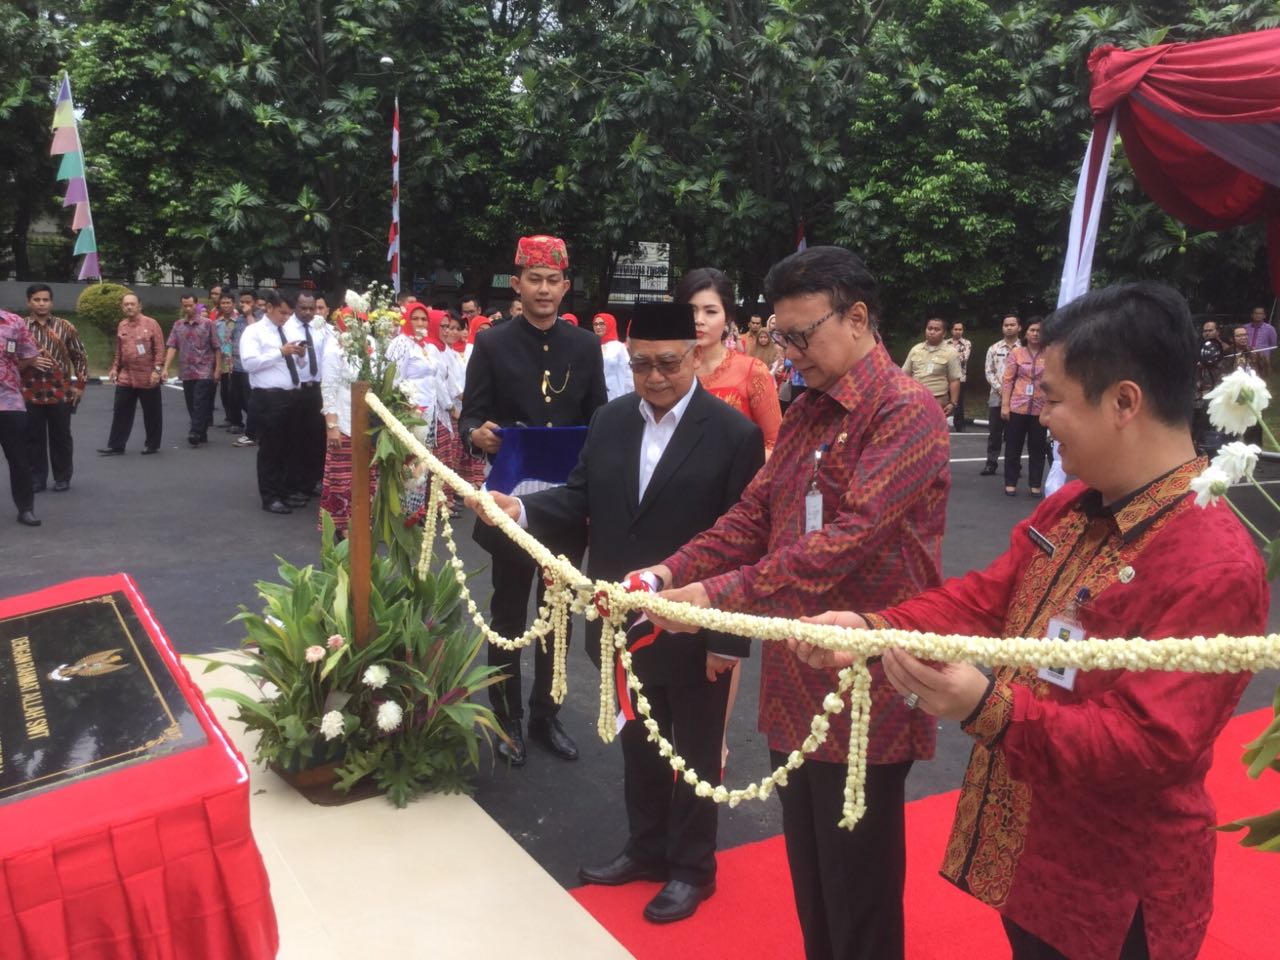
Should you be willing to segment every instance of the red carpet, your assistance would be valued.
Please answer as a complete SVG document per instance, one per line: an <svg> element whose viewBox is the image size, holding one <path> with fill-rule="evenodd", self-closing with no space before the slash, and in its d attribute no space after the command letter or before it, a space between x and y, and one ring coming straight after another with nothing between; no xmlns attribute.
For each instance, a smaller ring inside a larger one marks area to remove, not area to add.
<svg viewBox="0 0 1280 960"><path fill-rule="evenodd" d="M665 960L672 955L698 956L706 960L752 958L786 959L803 957L781 837L774 838L721 852L719 859L718 892L689 920L668 926L651 925L640 916L643 907L661 885L641 882L620 888L580 887L571 894L639 960ZM989 960L1010 955L996 913L956 889L937 875L954 810L955 791L915 801L907 807L908 871L906 894L907 956L912 960ZM1216 871L1216 907L1201 960L1272 960L1275 956L1275 892L1280 889L1280 855L1259 853L1238 847L1240 833L1220 834ZM1280 776L1268 772L1260 781L1248 780L1239 761L1242 746L1265 727L1271 711L1258 711L1232 719L1219 740L1208 782L1222 822L1280 807Z"/></svg>

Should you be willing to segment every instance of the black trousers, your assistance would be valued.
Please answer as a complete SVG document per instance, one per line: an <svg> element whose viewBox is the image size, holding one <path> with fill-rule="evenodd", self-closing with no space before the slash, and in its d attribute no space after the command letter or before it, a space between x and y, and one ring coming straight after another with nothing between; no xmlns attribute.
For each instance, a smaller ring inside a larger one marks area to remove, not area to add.
<svg viewBox="0 0 1280 960"><path fill-rule="evenodd" d="M965 402L967 385L963 378L960 382L957 402L953 412L953 424L952 428L955 433L964 432L966 423L965 416Z"/></svg>
<svg viewBox="0 0 1280 960"><path fill-rule="evenodd" d="M245 412L244 419L244 435L250 439L256 441L258 437L258 429L255 417L253 397L255 393L249 382L248 373L240 372L235 374L236 378L241 378L243 406Z"/></svg>
<svg viewBox="0 0 1280 960"><path fill-rule="evenodd" d="M71 420L75 405L67 403L39 404L27 403L27 447L32 480L42 485L47 483L51 464L54 482L70 481L73 470L73 445L71 433Z"/></svg>
<svg viewBox="0 0 1280 960"><path fill-rule="evenodd" d="M137 388L129 386L117 385L114 397L113 415L107 446L114 450L125 450L132 429L138 404L142 407L145 434L145 448L158 450L162 439L162 406L161 387Z"/></svg>
<svg viewBox="0 0 1280 960"><path fill-rule="evenodd" d="M319 383L304 385L299 394L300 408L298 414L300 468L301 472L299 491L309 494L323 478L327 445L325 422L322 410L323 402Z"/></svg>
<svg viewBox="0 0 1280 960"><path fill-rule="evenodd" d="M203 442L207 441L207 432L213 421L213 409L217 383L212 379L193 379L182 381L184 396L190 420L189 437L197 439Z"/></svg>
<svg viewBox="0 0 1280 960"><path fill-rule="evenodd" d="M641 863L668 866L670 878L701 886L715 880L718 808L710 799L697 797L682 777L673 779L671 767L647 738L648 733L637 713L637 720L626 722L620 734L624 763L624 794L629 826L628 855ZM644 692L661 732L700 775L715 786L720 784L721 746L731 674L725 671L712 683L705 680L679 685L644 684Z"/></svg>
<svg viewBox="0 0 1280 960"><path fill-rule="evenodd" d="M0 447L8 463L11 494L19 513L31 510L34 504L31 470L28 459L27 428L27 413L23 411L0 411Z"/></svg>
<svg viewBox="0 0 1280 960"><path fill-rule="evenodd" d="M1004 466L1005 486L1016 487L1020 474L1022 450L1025 442L1029 452L1028 478L1030 488L1041 488L1048 451L1046 428L1041 425L1038 417L1026 414L1011 413L1006 425L1005 461Z"/></svg>
<svg viewBox="0 0 1280 960"><path fill-rule="evenodd" d="M226 420L234 426L243 428L245 424L244 417L248 394L248 375L243 372L232 371L223 375L221 379L221 398Z"/></svg>
<svg viewBox="0 0 1280 960"><path fill-rule="evenodd" d="M1070 960L1066 956L1022 928L1003 917L1002 922L1012 949L1012 960ZM1141 904L1139 904L1132 924L1124 942L1118 960L1149 960L1149 953L1145 932L1145 927Z"/></svg>
<svg viewBox="0 0 1280 960"><path fill-rule="evenodd" d="M866 813L851 832L839 827L847 769L844 764L809 760L798 770L789 773L788 785L777 790L782 806L784 836L798 917L802 931L807 960L901 960L904 954L903 894L906 870L904 789L911 762L868 766L866 778ZM776 767L786 762L788 755L771 750L771 764Z"/></svg>
<svg viewBox="0 0 1280 960"><path fill-rule="evenodd" d="M499 635L510 639L522 635L527 626L530 589L536 580L536 605L542 605L545 589L539 568L521 549L503 537L490 551L492 557L491 574L493 592L490 604L490 625ZM499 720L505 724L522 719L524 714L521 691L521 650L509 651L489 643L487 657L488 665L500 667L507 679L488 687L491 705ZM529 705L531 719L554 717L561 707L551 697L553 666L553 635L548 633L545 653L539 643L534 644L534 679ZM583 550L552 550L557 553L563 552L575 566L580 564Z"/></svg>
<svg viewBox="0 0 1280 960"><path fill-rule="evenodd" d="M988 407L989 423L988 427L987 458L987 466L994 469L998 462L1004 442L1005 434L1005 423L1001 416L1001 407L997 405Z"/></svg>
<svg viewBox="0 0 1280 960"><path fill-rule="evenodd" d="M260 496L264 504L283 499L292 493L304 492L300 437L304 402L300 390L256 388L252 393L252 416L258 427L257 476Z"/></svg>

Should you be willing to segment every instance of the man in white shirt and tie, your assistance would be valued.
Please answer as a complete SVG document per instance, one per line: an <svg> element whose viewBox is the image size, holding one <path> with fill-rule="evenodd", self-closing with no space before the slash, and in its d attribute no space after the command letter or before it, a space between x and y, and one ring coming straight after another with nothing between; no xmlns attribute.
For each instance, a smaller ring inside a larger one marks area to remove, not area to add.
<svg viewBox="0 0 1280 960"><path fill-rule="evenodd" d="M258 427L257 471L259 492L264 510L277 514L288 514L307 503L304 449L306 403L304 390L319 395L318 382L321 357L314 342L309 347L303 326L293 314L293 308L283 293L267 289L262 293L267 312L263 320L246 328L240 342L241 361L252 386L251 414ZM304 374L312 387L303 388Z"/></svg>
<svg viewBox="0 0 1280 960"><path fill-rule="evenodd" d="M700 356L692 308L687 304L637 304L626 342L636 391L600 407L593 415L579 462L565 485L519 498L492 494L506 513L541 539L581 529L589 534L588 574L595 579L616 580L661 559L710 526L735 503L765 459L761 429L698 385L695 373ZM666 882L646 907L643 915L655 924L688 918L715 891L717 807L676 777L634 716L634 699L619 705L628 719L621 732L625 770L624 795L629 827L628 845L611 861L579 870L583 882L616 885L642 879ZM710 782L719 783L722 736L732 665L750 651L747 640L706 631L675 638L635 623L628 637L634 667L663 734L680 744L682 756ZM588 651L599 664L600 623L588 623Z"/></svg>
<svg viewBox="0 0 1280 960"><path fill-rule="evenodd" d="M326 432L320 386L322 376L324 351L329 347L330 335L327 323L316 315L316 299L314 293L302 291L296 294L293 305L293 316L289 319L286 333L303 343L305 353L299 357L298 367L301 393L299 400L298 426L301 431L298 448L299 462L299 478L296 492L304 496L319 496L324 467L326 444Z"/></svg>

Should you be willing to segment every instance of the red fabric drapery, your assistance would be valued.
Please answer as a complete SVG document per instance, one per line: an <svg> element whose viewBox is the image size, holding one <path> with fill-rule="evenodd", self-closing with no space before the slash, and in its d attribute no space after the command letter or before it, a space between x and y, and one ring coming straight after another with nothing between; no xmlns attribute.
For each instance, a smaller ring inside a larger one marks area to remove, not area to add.
<svg viewBox="0 0 1280 960"><path fill-rule="evenodd" d="M32 960L269 960L277 955L279 937L265 869L250 827L248 772L131 579L121 574L74 581L22 596L0 599L0 619L123 590L205 731L208 743L65 784L0 805L0 958Z"/></svg>
<svg viewBox="0 0 1280 960"><path fill-rule="evenodd" d="M1171 215L1198 229L1218 230L1260 220L1266 221L1272 287L1280 294L1280 151L1274 148L1280 141L1280 28L1189 44L1168 44L1129 52L1107 45L1095 50L1088 59L1093 81L1090 103L1096 118L1117 110L1119 132L1142 190Z"/></svg>

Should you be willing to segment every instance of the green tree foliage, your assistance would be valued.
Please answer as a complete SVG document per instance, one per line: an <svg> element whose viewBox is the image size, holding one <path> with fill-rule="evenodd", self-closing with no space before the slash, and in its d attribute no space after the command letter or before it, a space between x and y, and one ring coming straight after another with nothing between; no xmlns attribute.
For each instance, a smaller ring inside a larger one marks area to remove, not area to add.
<svg viewBox="0 0 1280 960"><path fill-rule="evenodd" d="M394 95L402 100L402 249L407 275L443 266L480 288L507 264L515 236L533 230L566 236L590 300L603 301L618 259L642 239L670 242L677 270L711 263L727 270L752 301L769 265L792 250L802 221L810 243L839 242L858 248L884 281L888 322L912 323L933 310L983 320L1026 298L1054 299L1078 167L1090 127L1087 56L1097 46L1191 41L1280 25L1278 0L1134 0L1085 6L1070 0L429 0L184 0L147 4L118 0L86 0L78 4L10 4L0 17L0 39L36 54L0 81L0 120L20 135L5 139L0 229L19 234L14 184L34 184L38 204L52 191L46 122L58 57L67 56L84 113L90 183L104 264L123 273L173 265L192 281L275 278L294 268L329 289L384 275L389 194L388 131ZM1256 227L1208 234L1175 222L1143 196L1118 149L1096 262L1101 279L1152 278L1173 281L1200 306L1229 310L1266 289L1261 233Z"/></svg>
<svg viewBox="0 0 1280 960"><path fill-rule="evenodd" d="M0 219L16 276L32 276L28 250L28 233L35 220L53 210L55 168L48 159L52 105L56 93L55 76L68 51L70 36L65 17L67 3L8 2L0 5L0 48L7 52L5 68L0 74L0 173Z"/></svg>

